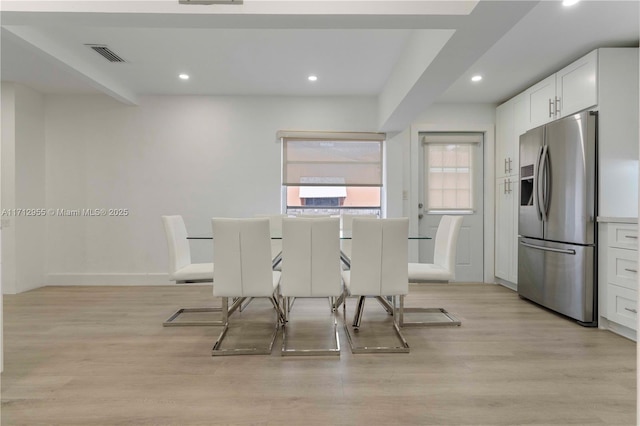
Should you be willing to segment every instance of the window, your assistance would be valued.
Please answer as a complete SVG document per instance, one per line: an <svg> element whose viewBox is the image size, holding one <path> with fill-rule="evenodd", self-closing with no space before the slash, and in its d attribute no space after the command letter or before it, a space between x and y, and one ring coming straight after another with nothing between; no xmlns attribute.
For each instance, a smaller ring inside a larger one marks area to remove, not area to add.
<svg viewBox="0 0 640 426"><path fill-rule="evenodd" d="M425 187L425 196L427 211L474 211L473 189L474 185L473 178L473 150L479 147L482 135L478 134L471 134L431 133L424 136L423 141L425 145L425 164L427 169Z"/></svg>
<svg viewBox="0 0 640 426"><path fill-rule="evenodd" d="M372 133L283 132L279 132L283 147L282 174L282 184L286 190L286 212L290 214L312 213L321 214L338 214L344 212L380 215L384 134Z"/></svg>

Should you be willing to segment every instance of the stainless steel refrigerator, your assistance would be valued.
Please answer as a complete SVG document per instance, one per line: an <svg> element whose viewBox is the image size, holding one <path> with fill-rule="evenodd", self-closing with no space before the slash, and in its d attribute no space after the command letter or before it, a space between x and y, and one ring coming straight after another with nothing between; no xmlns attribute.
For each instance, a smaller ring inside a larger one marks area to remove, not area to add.
<svg viewBox="0 0 640 426"><path fill-rule="evenodd" d="M597 211L597 112L582 112L530 130L520 137L520 185L518 275L518 292L520 296L576 320L587 327L597 325L596 221Z"/></svg>

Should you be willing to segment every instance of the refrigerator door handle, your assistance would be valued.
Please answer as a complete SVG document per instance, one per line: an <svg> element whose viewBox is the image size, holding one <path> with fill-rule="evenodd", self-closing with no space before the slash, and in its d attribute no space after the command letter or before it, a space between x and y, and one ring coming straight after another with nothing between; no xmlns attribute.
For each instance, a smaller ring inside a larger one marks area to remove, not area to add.
<svg viewBox="0 0 640 426"><path fill-rule="evenodd" d="M537 164L537 175L535 179L535 191L537 198L536 206L539 219L543 221L547 220L546 214L546 210L544 208L544 194L546 183L545 183L544 187L541 183L542 176L544 168L544 161L548 147L545 145L542 147L540 147Z"/></svg>
<svg viewBox="0 0 640 426"><path fill-rule="evenodd" d="M534 245L521 241L521 244L527 247L544 251L548 251L553 252L565 254L575 255L576 251L572 249L560 249L548 247L546 247Z"/></svg>
<svg viewBox="0 0 640 426"><path fill-rule="evenodd" d="M551 187L551 176L549 176L549 146L545 145L542 149L542 154L540 157L540 166L538 169L538 209L540 209L540 213L543 222L547 222L549 219L548 215L549 211L549 191Z"/></svg>
<svg viewBox="0 0 640 426"><path fill-rule="evenodd" d="M549 162L549 156L548 145L545 145L543 152L542 165L542 173L544 176L543 201L542 205L544 221L548 221L548 216L550 200L551 182L551 176Z"/></svg>

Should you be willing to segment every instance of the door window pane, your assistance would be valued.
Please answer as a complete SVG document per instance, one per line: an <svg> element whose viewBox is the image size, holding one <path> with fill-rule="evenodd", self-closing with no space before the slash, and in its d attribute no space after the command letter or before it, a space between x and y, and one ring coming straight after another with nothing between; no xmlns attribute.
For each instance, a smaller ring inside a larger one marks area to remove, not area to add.
<svg viewBox="0 0 640 426"><path fill-rule="evenodd" d="M473 200L471 188L473 187L472 176L473 168L471 151L475 145L470 143L450 144L428 143L425 150L427 170L425 186L426 192L425 197L428 211L445 210L473 210Z"/></svg>

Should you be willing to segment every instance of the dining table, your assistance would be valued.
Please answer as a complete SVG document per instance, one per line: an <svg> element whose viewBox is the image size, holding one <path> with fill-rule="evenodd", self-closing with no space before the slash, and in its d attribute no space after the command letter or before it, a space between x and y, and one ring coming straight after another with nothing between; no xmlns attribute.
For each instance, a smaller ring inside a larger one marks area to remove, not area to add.
<svg viewBox="0 0 640 426"><path fill-rule="evenodd" d="M388 299L378 296L376 298L385 310L391 315L393 314L393 307ZM340 253L340 259L346 268L350 268L351 264L350 258L341 250ZM339 237L342 240L352 240L352 234L351 230L341 230ZM409 235L407 240L429 240L433 237L417 234L419 235ZM213 235L207 236L187 236L187 240L213 240ZM273 258L272 267L275 268L282 262L282 251ZM337 309L343 301L344 294L333 303L333 310ZM271 240L282 240L282 235L280 234L271 234ZM364 302L364 296L360 296L358 303L359 308Z"/></svg>

